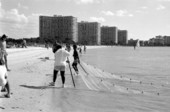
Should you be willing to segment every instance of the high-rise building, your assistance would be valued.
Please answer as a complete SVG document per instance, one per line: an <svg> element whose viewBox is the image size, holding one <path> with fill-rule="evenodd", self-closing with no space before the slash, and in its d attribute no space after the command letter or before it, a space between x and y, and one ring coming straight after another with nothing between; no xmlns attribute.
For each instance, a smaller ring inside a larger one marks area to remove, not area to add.
<svg viewBox="0 0 170 112"><path fill-rule="evenodd" d="M126 30L118 30L118 44L121 45L127 45L128 43L128 31Z"/></svg>
<svg viewBox="0 0 170 112"><path fill-rule="evenodd" d="M52 16L40 16L39 19L40 24L39 28L40 28L39 32L40 38L46 39L45 38L51 39L54 38L58 39L62 41L65 41L70 39L76 42L78 41L78 37L77 39L78 33L77 20L78 19L72 16L61 16L53 15L55 16L50 17Z"/></svg>
<svg viewBox="0 0 170 112"><path fill-rule="evenodd" d="M159 35L160 36L156 36L155 39L155 43L153 44L158 45L164 45L164 40L163 36Z"/></svg>
<svg viewBox="0 0 170 112"><path fill-rule="evenodd" d="M51 32L52 26L52 17L48 16L40 16L39 19L39 34L40 38L53 38L50 36L52 36Z"/></svg>
<svg viewBox="0 0 170 112"><path fill-rule="evenodd" d="M155 44L155 38L151 38L150 40L149 38L149 45L152 46Z"/></svg>
<svg viewBox="0 0 170 112"><path fill-rule="evenodd" d="M82 44L93 45L100 45L100 40L101 42L100 37L101 39L100 35L101 31L100 33L100 23L96 22L86 22L82 21L84 22L79 22L78 25L78 42Z"/></svg>
<svg viewBox="0 0 170 112"><path fill-rule="evenodd" d="M117 27L113 27L103 26L101 28L101 44L104 45L110 45L117 44L118 32Z"/></svg>
<svg viewBox="0 0 170 112"><path fill-rule="evenodd" d="M166 45L170 46L170 36L166 36L162 37L164 38L164 45Z"/></svg>

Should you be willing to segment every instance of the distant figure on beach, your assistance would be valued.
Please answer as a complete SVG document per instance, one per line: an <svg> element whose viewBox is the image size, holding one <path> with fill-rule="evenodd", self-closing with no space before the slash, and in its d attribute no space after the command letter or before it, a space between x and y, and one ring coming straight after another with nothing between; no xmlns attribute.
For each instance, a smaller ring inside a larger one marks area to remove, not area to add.
<svg viewBox="0 0 170 112"><path fill-rule="evenodd" d="M134 51L136 48L136 44L134 44Z"/></svg>
<svg viewBox="0 0 170 112"><path fill-rule="evenodd" d="M66 49L69 53L71 49L70 44L66 44Z"/></svg>
<svg viewBox="0 0 170 112"><path fill-rule="evenodd" d="M2 50L0 50L0 85L2 88L1 87L1 92L6 92L7 90L7 94L3 95L5 96L3 97L10 98L10 88L9 81L7 79L7 70L5 65L4 56L4 51Z"/></svg>
<svg viewBox="0 0 170 112"><path fill-rule="evenodd" d="M80 63L79 56L77 50L77 45L74 44L73 47L74 52L73 50L73 56L74 60L72 64L72 66L77 74L79 73L77 66L78 63Z"/></svg>
<svg viewBox="0 0 170 112"><path fill-rule="evenodd" d="M134 40L134 49L135 51L136 47L140 47L140 43L138 38L135 42Z"/></svg>
<svg viewBox="0 0 170 112"><path fill-rule="evenodd" d="M84 52L86 52L86 46L84 44Z"/></svg>
<svg viewBox="0 0 170 112"><path fill-rule="evenodd" d="M55 61L54 65L53 76L53 82L50 83L49 86L55 86L55 82L57 77L58 72L60 71L62 82L62 86L64 89L65 79L65 74L66 62L70 62L67 60L67 57L71 56L70 55L70 53L64 49L63 49L61 45L57 45L57 48L55 48L56 50L54 52Z"/></svg>
<svg viewBox="0 0 170 112"><path fill-rule="evenodd" d="M23 48L27 48L26 40L24 39L23 38L22 47Z"/></svg>
<svg viewBox="0 0 170 112"><path fill-rule="evenodd" d="M7 56L8 54L6 48L6 42L7 36L5 34L1 36L3 37L0 38L0 49L4 52L4 56L5 64L7 71L10 71L9 67L8 69Z"/></svg>
<svg viewBox="0 0 170 112"><path fill-rule="evenodd" d="M133 45L135 51L136 48L136 41L133 41Z"/></svg>
<svg viewBox="0 0 170 112"><path fill-rule="evenodd" d="M45 42L45 48L49 49L49 45L48 42Z"/></svg>
<svg viewBox="0 0 170 112"><path fill-rule="evenodd" d="M80 45L79 48L79 53L82 54L82 49Z"/></svg>

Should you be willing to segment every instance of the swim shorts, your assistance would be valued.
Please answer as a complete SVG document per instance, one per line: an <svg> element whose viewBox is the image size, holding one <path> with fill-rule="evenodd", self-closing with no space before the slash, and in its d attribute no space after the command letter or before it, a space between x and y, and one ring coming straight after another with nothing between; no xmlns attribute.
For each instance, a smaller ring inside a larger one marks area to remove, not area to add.
<svg viewBox="0 0 170 112"><path fill-rule="evenodd" d="M58 65L54 67L54 70L59 71L65 71L65 66L60 66Z"/></svg>

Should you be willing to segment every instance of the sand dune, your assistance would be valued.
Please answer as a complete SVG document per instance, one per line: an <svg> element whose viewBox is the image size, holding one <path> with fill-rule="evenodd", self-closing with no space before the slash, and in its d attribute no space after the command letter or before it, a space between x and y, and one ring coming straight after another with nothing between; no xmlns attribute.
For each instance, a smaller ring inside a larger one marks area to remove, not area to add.
<svg viewBox="0 0 170 112"><path fill-rule="evenodd" d="M71 77L70 72L68 66L66 72L66 88L61 88L61 79L59 74L58 76L55 87L51 87L47 86L52 80L53 67L54 59L53 54L51 49L39 48L31 47L26 49L8 49L9 54L8 58L9 62L9 66L12 71L9 74L9 80L11 85L12 97L8 99L2 97L4 93L0 93L1 96L0 101L0 111L7 112L13 111L14 112L36 112L40 111L47 112L133 112L168 112L170 108L169 106L170 102L170 97L166 95L157 95L157 90L164 88L168 91L170 90L170 87L160 87L149 86L145 84L141 85L139 80L134 80L127 77L121 77L115 74L112 74L95 67L88 65L82 61L81 64L86 71L86 72L79 66L80 72L78 76L74 74L75 85L76 83L76 88L74 88ZM49 57L49 60L45 58L45 57ZM72 70L73 74L76 73ZM71 56L69 60L72 60Z"/></svg>

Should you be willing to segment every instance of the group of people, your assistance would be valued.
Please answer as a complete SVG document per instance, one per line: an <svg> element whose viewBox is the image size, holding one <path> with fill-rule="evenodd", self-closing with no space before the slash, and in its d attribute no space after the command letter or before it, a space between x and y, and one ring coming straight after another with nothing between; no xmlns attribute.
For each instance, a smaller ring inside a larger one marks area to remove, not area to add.
<svg viewBox="0 0 170 112"><path fill-rule="evenodd" d="M60 44L56 42L53 46L52 50L53 50L54 55L55 59L54 66L53 75L53 79L49 86L55 86L55 80L56 82L58 72L60 72L62 81L62 86L64 89L65 79L65 74L66 64L68 63L70 64L69 58L68 57L70 56L70 52L71 48L69 44L66 44L66 48L63 47L62 44ZM10 98L10 86L7 77L7 71L10 71L9 67L8 69L7 58L7 54L8 56L6 49L6 41L7 37L4 33L0 39L0 86L2 87L1 92L7 92L4 96L8 98ZM71 47L73 47L73 61L72 66L78 76L79 72L79 71L77 67L77 66L80 62L79 55L77 49L78 49L76 44L75 44ZM86 51L86 47L84 47L84 51Z"/></svg>
<svg viewBox="0 0 170 112"><path fill-rule="evenodd" d="M70 52L71 48L69 44L66 44L66 48L65 48L60 44L56 42L53 46L53 51L55 60L54 64L53 77L53 81L48 85L51 86L55 86L55 82L57 77L58 72L60 71L62 82L62 86L64 89L65 79L65 74L66 64L68 63L70 64L69 58L68 57L70 56ZM77 50L77 46L75 43L73 46L73 57L74 59L72 65L73 68L78 75L79 72L77 66L80 61L79 56Z"/></svg>
<svg viewBox="0 0 170 112"><path fill-rule="evenodd" d="M7 37L4 33L0 39L0 85L2 88L1 87L1 92L6 92L8 93L4 95L5 97L10 98L10 87L9 82L7 78L8 77L7 72L7 71L11 71L10 70L8 67L7 60L7 56L8 54L6 50L6 41Z"/></svg>

